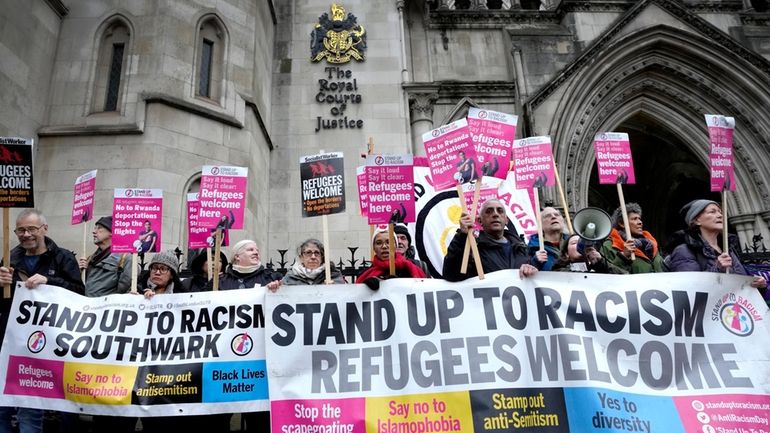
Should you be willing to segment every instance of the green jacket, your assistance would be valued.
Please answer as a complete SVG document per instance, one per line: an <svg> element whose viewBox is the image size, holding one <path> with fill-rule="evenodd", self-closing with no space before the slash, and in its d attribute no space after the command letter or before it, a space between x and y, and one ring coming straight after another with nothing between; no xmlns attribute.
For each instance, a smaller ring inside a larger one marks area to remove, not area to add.
<svg viewBox="0 0 770 433"><path fill-rule="evenodd" d="M606 259L610 263L632 274L650 273L665 272L664 263L664 259L659 253L656 240L646 231L643 232L644 237L652 242L653 246L652 258L647 257L637 254L633 261L625 257L622 253L622 249L623 241L616 229L612 229L610 236L603 244L600 252Z"/></svg>

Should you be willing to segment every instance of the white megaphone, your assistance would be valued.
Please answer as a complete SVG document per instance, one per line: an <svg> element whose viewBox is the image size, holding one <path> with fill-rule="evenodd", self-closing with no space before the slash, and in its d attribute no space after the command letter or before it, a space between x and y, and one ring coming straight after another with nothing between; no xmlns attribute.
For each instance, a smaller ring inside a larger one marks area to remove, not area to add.
<svg viewBox="0 0 770 433"><path fill-rule="evenodd" d="M608 213L601 209L593 207L587 207L577 212L573 219L573 226L577 235L582 239L578 244L578 250L582 255L585 247L595 247L608 237L612 229L612 225L610 217Z"/></svg>

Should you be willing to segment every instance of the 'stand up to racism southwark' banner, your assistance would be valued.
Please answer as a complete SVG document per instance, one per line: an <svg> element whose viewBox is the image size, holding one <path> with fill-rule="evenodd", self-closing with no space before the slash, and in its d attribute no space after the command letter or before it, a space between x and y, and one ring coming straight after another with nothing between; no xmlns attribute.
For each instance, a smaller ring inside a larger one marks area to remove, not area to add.
<svg viewBox="0 0 770 433"><path fill-rule="evenodd" d="M376 293L363 286L333 286L323 291L301 285L266 296L267 311L271 312L266 331L273 433L343 432L347 433L448 432L643 432L690 433L708 431L767 431L770 417L770 377L769 312L758 292L748 286L749 278L709 273L682 273L615 276L579 273L544 273L521 281L516 270L490 273L482 283L476 279L453 284L437 280L392 279L384 281Z"/></svg>
<svg viewBox="0 0 770 433"><path fill-rule="evenodd" d="M112 253L153 253L160 251L162 220L162 190L158 189L115 189L113 207Z"/></svg>
<svg viewBox="0 0 770 433"><path fill-rule="evenodd" d="M395 223L409 223L415 221L415 208L413 158L411 155L368 155L367 159L366 174L368 206L368 223L372 225Z"/></svg>
<svg viewBox="0 0 770 433"><path fill-rule="evenodd" d="M264 340L264 288L188 294L163 294L148 300L141 296L128 294L94 298L81 297L61 288L43 285L33 290L17 290L9 317L9 325L0 355L0 405L33 407L81 413L126 416L172 416L196 414L264 411L268 408Z"/></svg>
<svg viewBox="0 0 770 433"><path fill-rule="evenodd" d="M75 182L73 196L73 205L71 219L71 224L74 225L89 221L93 218L94 201L97 170L92 170L78 177Z"/></svg>
<svg viewBox="0 0 770 433"><path fill-rule="evenodd" d="M511 155L511 151L515 136L518 117L514 115L471 107L468 113L467 120L469 129L474 143L477 156L480 166L480 175L489 176L505 179L509 170Z"/></svg>
<svg viewBox="0 0 770 433"><path fill-rule="evenodd" d="M629 138L627 133L604 132L596 134L594 141L595 152L600 184L635 184L635 176Z"/></svg>
<svg viewBox="0 0 770 433"><path fill-rule="evenodd" d="M303 217L310 217L340 213L345 211L344 157L341 152L329 153L304 156L300 158L301 193Z"/></svg>
<svg viewBox="0 0 770 433"><path fill-rule="evenodd" d="M34 208L33 173L32 150L33 139L6 137L0 137L0 208Z"/></svg>
<svg viewBox="0 0 770 433"><path fill-rule="evenodd" d="M736 187L734 175L733 140L733 136L735 125L735 121L733 117L728 117L720 115L705 115L705 117L708 128L710 146L709 153L711 180L711 191L720 192L725 190L734 191Z"/></svg>

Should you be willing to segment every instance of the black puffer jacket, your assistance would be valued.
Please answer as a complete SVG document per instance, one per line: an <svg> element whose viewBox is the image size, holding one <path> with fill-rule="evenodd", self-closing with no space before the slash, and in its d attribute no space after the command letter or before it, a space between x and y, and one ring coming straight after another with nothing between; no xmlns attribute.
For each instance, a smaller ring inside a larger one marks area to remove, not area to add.
<svg viewBox="0 0 770 433"><path fill-rule="evenodd" d="M529 262L529 256L528 247L521 239L506 231L504 235L510 245L510 251L506 254L503 244L497 242L484 232L482 230L477 239L478 249L484 273L507 269L518 269L521 265ZM460 270L462 262L462 256L467 235L459 231L455 235L450 244L443 263L443 278L449 281L461 281L478 275L473 257L470 257L467 273L461 275Z"/></svg>
<svg viewBox="0 0 770 433"><path fill-rule="evenodd" d="M264 266L260 266L256 271L248 274L242 274L232 269L232 265L225 273L220 276L219 285L219 290L231 290L247 288L253 288L258 285L263 286L272 281L279 280L283 277L279 272L274 272L265 268ZM213 279L207 286L207 290L210 290L213 285Z"/></svg>

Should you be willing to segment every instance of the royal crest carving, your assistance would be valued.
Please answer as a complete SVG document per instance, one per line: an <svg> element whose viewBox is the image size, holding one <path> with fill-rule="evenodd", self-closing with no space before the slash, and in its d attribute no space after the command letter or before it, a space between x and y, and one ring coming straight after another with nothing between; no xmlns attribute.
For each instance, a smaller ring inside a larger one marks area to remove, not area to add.
<svg viewBox="0 0 770 433"><path fill-rule="evenodd" d="M330 6L331 14L331 19L328 13L322 14L311 33L311 59L314 63L324 59L328 62L334 64L343 64L349 62L351 58L360 61L365 61L366 39L365 28L357 23L357 19L352 13L347 13L341 5L335 3Z"/></svg>

